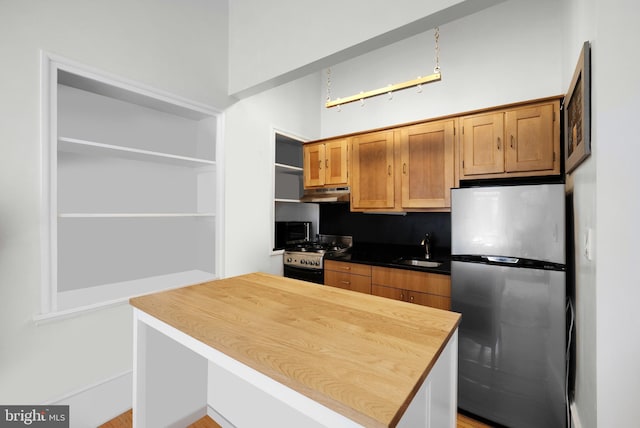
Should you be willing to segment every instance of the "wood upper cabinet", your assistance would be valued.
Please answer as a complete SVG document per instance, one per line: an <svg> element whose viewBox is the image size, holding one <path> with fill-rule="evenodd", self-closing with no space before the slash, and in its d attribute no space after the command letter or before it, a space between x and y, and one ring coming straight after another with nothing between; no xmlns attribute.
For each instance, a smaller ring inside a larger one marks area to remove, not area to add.
<svg viewBox="0 0 640 428"><path fill-rule="evenodd" d="M505 115L505 135L506 139L505 168L507 172L550 171L554 169L554 160L560 157L554 146L554 104L546 104L507 111Z"/></svg>
<svg viewBox="0 0 640 428"><path fill-rule="evenodd" d="M339 139L324 142L305 144L303 147L303 156L304 188L315 187L348 185L347 159L348 151L348 138Z"/></svg>
<svg viewBox="0 0 640 428"><path fill-rule="evenodd" d="M382 131L358 135L352 139L351 172L351 210L379 209L394 209L395 203L394 185L395 181L394 170L394 137L395 131Z"/></svg>
<svg viewBox="0 0 640 428"><path fill-rule="evenodd" d="M303 147L303 173L304 187L315 187L324 185L325 175L325 170L323 166L325 155L325 146L321 143L314 143L312 144L305 144Z"/></svg>
<svg viewBox="0 0 640 428"><path fill-rule="evenodd" d="M401 174L401 204L403 208L437 208L450 207L450 190L454 185L454 144L455 120L445 120L435 122L405 127L400 130L400 147L402 167Z"/></svg>
<svg viewBox="0 0 640 428"><path fill-rule="evenodd" d="M508 109L462 117L461 122L462 133L460 147L461 179L469 178L514 177L520 176L553 175L560 173L560 142L559 99Z"/></svg>
<svg viewBox="0 0 640 428"><path fill-rule="evenodd" d="M455 163L454 156L456 119L450 119L402 127L387 131L381 131L355 136L352 143L351 167L352 171L351 181L352 211L399 211L437 209L441 210L450 207L450 190L455 184Z"/></svg>
<svg viewBox="0 0 640 428"><path fill-rule="evenodd" d="M462 135L461 142L462 164L462 176L482 174L504 173L504 113L499 113L485 114L476 116L466 117L462 119Z"/></svg>

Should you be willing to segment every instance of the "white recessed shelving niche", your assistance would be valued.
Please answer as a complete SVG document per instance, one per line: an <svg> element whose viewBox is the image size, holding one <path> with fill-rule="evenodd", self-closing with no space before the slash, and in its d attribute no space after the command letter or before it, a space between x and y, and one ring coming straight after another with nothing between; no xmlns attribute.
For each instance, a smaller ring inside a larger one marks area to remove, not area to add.
<svg viewBox="0 0 640 428"><path fill-rule="evenodd" d="M214 279L220 276L221 203L222 175L220 168L221 114L212 108L129 81L108 75L51 55L43 54L43 189L46 217L45 236L48 242L43 259L46 274L40 319L125 301L132 296Z"/></svg>

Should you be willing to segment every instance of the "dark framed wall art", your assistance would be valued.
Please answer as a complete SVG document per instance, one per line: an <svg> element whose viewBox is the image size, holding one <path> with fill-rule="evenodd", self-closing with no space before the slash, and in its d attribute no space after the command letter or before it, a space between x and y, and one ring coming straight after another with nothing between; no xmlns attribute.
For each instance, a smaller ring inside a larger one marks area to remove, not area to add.
<svg viewBox="0 0 640 428"><path fill-rule="evenodd" d="M583 45L569 89L564 100L564 131L565 170L568 175L591 154L590 127L590 103L591 77L590 44L587 40Z"/></svg>

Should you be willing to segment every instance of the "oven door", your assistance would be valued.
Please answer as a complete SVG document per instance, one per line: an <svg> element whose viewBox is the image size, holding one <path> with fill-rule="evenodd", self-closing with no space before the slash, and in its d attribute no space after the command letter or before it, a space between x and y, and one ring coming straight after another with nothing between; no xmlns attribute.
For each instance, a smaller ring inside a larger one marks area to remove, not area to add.
<svg viewBox="0 0 640 428"><path fill-rule="evenodd" d="M292 266L284 265L284 277L307 281L318 284L324 284L324 274L323 269L310 269L300 268Z"/></svg>

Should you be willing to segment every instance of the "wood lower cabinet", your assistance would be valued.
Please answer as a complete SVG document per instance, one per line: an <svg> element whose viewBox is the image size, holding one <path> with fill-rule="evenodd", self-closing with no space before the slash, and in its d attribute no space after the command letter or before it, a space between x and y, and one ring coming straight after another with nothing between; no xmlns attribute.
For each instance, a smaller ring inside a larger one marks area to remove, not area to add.
<svg viewBox="0 0 640 428"><path fill-rule="evenodd" d="M379 296L421 305L433 307L441 309L450 310L450 298L442 296L396 288L378 285L371 285L371 294Z"/></svg>
<svg viewBox="0 0 640 428"><path fill-rule="evenodd" d="M335 261L327 259L324 263L324 284L348 290L371 294L371 266L362 264Z"/></svg>
<svg viewBox="0 0 640 428"><path fill-rule="evenodd" d="M303 146L304 182L304 188L319 187L327 187L344 186L348 185L348 142L347 137L330 141L306 144Z"/></svg>
<svg viewBox="0 0 640 428"><path fill-rule="evenodd" d="M460 147L460 179L467 179L553 175L560 174L560 128L559 117L560 105L558 99L514 108L466 116L461 118L462 133Z"/></svg>
<svg viewBox="0 0 640 428"><path fill-rule="evenodd" d="M426 306L434 307L439 309L450 310L451 306L451 281L450 276L410 270L389 268L374 266L371 271L371 294Z"/></svg>

